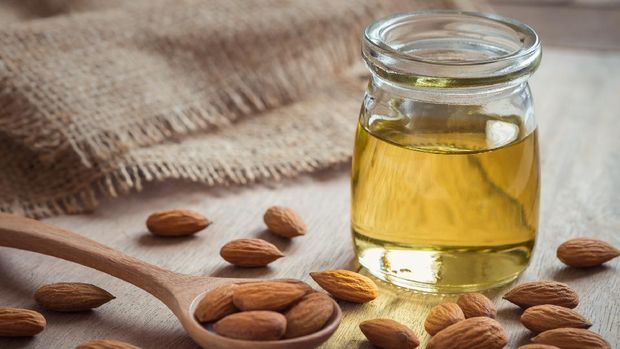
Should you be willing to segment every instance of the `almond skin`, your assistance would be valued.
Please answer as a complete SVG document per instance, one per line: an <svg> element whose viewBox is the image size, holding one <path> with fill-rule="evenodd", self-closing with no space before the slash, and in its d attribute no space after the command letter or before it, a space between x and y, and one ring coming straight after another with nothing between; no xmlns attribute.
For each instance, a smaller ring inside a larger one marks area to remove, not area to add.
<svg viewBox="0 0 620 349"><path fill-rule="evenodd" d="M565 264L573 267L582 268L592 267L600 265L617 257L620 256L620 250L616 248L604 241L583 237L569 240L560 245L557 250L557 257Z"/></svg>
<svg viewBox="0 0 620 349"><path fill-rule="evenodd" d="M576 307L579 303L579 296L574 290L567 285L563 283L552 281L536 281L521 284L511 290L502 297L524 309L537 305L550 304L556 305L572 309Z"/></svg>
<svg viewBox="0 0 620 349"><path fill-rule="evenodd" d="M540 344L529 344L522 346L518 347L518 349L561 349L557 347L556 346Z"/></svg>
<svg viewBox="0 0 620 349"><path fill-rule="evenodd" d="M46 326L46 320L41 314L35 311L26 309L14 308L0 307L0 337L27 337L34 336L44 330Z"/></svg>
<svg viewBox="0 0 620 349"><path fill-rule="evenodd" d="M150 215L147 220L146 223L148 229L153 235L164 237L178 237L192 235L202 230L212 223L209 220L201 214L191 210L183 209L170 209L156 212Z"/></svg>
<svg viewBox="0 0 620 349"><path fill-rule="evenodd" d="M87 311L98 307L116 298L108 292L96 286L85 283L55 283L40 287L35 293L34 298L40 305L49 310L64 312L72 312Z"/></svg>
<svg viewBox="0 0 620 349"><path fill-rule="evenodd" d="M334 302L327 295L316 292L305 295L299 302L286 312L285 316L287 320L287 326L284 338L294 338L310 334L318 331L325 325L332 315L334 311Z"/></svg>
<svg viewBox="0 0 620 349"><path fill-rule="evenodd" d="M432 336L449 326L465 319L465 315L459 306L455 303L443 303L433 307L430 311L426 318L424 325L425 330Z"/></svg>
<svg viewBox="0 0 620 349"><path fill-rule="evenodd" d="M222 247L220 251L221 257L230 263L242 267L263 267L284 256L284 254L274 245L262 239L237 239L229 242Z"/></svg>
<svg viewBox="0 0 620 349"><path fill-rule="evenodd" d="M141 349L138 347L124 342L113 340L95 340L89 341L79 345L74 349Z"/></svg>
<svg viewBox="0 0 620 349"><path fill-rule="evenodd" d="M431 338L426 349L498 349L503 348L507 345L508 339L506 333L499 322L493 319L486 317L474 317L456 323L444 329Z"/></svg>
<svg viewBox="0 0 620 349"><path fill-rule="evenodd" d="M546 304L532 307L525 310L521 317L521 321L523 325L534 333L538 333L557 328L589 328L592 324L581 315L574 310L559 306Z"/></svg>
<svg viewBox="0 0 620 349"><path fill-rule="evenodd" d="M216 333L223 336L231 338L249 340L275 340L279 339L284 335L286 328L286 320L285 316L279 313L271 311L248 311L229 315L215 323L213 328Z"/></svg>
<svg viewBox="0 0 620 349"><path fill-rule="evenodd" d="M565 328L560 328L558 329L548 330L531 339L533 343L552 345L562 349L611 349L610 344L603 338L599 335L591 331L585 329Z"/></svg>
<svg viewBox="0 0 620 349"><path fill-rule="evenodd" d="M272 206L264 214L263 219L269 230L276 235L287 238L291 238L303 235L306 233L306 226L301 217L296 212L289 208L280 206Z"/></svg>
<svg viewBox="0 0 620 349"><path fill-rule="evenodd" d="M360 329L369 341L378 348L387 349L412 349L418 347L420 343L420 341L412 330L406 326L396 321L389 319L375 319L364 321L359 325Z"/></svg>
<svg viewBox="0 0 620 349"><path fill-rule="evenodd" d="M243 311L260 310L268 310L277 311L282 310L299 300L306 294L306 290L298 285L286 282L255 282L239 284L234 288L232 297L233 303L237 308Z"/></svg>
<svg viewBox="0 0 620 349"><path fill-rule="evenodd" d="M216 321L226 316L234 313L238 311L233 302L233 290L238 286L234 284L230 284L215 289L207 293L202 299L197 306L194 315L199 322L209 322Z"/></svg>
<svg viewBox="0 0 620 349"><path fill-rule="evenodd" d="M488 298L482 294L478 293L471 293L462 295L457 299L457 303L462 310L466 318L479 317L486 317L495 318L497 313L496 307L494 303Z"/></svg>
<svg viewBox="0 0 620 349"><path fill-rule="evenodd" d="M378 296L378 287L371 279L358 273L347 270L325 270L323 271L310 273L311 277L325 290L338 299L356 303L363 303L368 302L374 299Z"/></svg>

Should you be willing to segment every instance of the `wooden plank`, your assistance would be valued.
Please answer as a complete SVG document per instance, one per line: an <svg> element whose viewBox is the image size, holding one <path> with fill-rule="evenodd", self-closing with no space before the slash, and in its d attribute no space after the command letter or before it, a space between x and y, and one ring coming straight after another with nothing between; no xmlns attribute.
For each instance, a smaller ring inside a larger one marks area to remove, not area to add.
<svg viewBox="0 0 620 349"><path fill-rule="evenodd" d="M131 255L175 271L199 275L266 278L279 277L301 278L313 284L307 272L329 268L356 268L349 233L349 188L348 167L343 168L279 184L210 189L187 183L168 183L149 186L145 192L108 202L98 211L90 215L56 217L45 221L76 231ZM620 53L594 53L550 49L545 51L542 67L532 81L539 121L542 152L542 219L538 243L532 263L520 280L553 279L569 283L579 292L583 303L576 309L594 322L593 330L603 335L615 346L620 345L620 261L616 260L606 266L589 270L575 270L564 267L555 257L555 248L560 242L577 235L595 236L620 246L620 143L618 120L620 81ZM0 348L72 348L83 341L95 338L112 338L127 341L149 349L169 348L188 349L197 347L185 334L173 316L164 306L144 292L106 275L67 262L22 251L0 248L0 305L34 308L43 312L50 324L45 331L33 339L0 339ZM357 327L360 321L376 317L390 317L408 324L426 341L422 325L430 306L452 297L418 294L381 284L381 297L366 305L341 304L346 315L340 328L324 348L371 348ZM95 311L81 314L62 314L45 311L36 305L32 297L34 290L42 284L60 281L77 281L94 283L113 293L117 299ZM192 208L207 214L215 223L197 237L175 240L156 239L146 232L144 221L152 211L173 206ZM228 240L247 236L265 238L282 248L287 255L267 268L235 269L218 257L219 248ZM306 236L289 241L274 237L263 229L262 214L272 204L288 205L298 210L307 221L309 232ZM499 307L499 319L510 332L511 348L527 341L531 334L518 323L519 311L507 302L498 299L506 288L490 292Z"/></svg>
<svg viewBox="0 0 620 349"><path fill-rule="evenodd" d="M620 50L620 2L616 0L602 1L575 1L553 0L548 1L526 0L491 0L489 6L493 12L525 22L534 28L540 35L545 44L562 47L594 49L603 50Z"/></svg>

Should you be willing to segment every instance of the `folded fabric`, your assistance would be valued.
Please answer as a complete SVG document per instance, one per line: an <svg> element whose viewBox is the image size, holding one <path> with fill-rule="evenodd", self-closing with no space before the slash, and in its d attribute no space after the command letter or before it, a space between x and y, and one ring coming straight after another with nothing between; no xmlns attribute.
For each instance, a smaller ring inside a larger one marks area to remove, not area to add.
<svg viewBox="0 0 620 349"><path fill-rule="evenodd" d="M209 184L242 183L294 175L342 163L350 158L352 135L362 94L363 77L358 76L360 32L373 19L397 12L422 8L456 6L452 1L358 0L354 1L230 0L155 0L64 2L55 0L11 10L15 13L44 13L45 8L55 16L25 20L7 14L7 6L0 7L0 18L13 18L0 26L0 210L38 217L92 210L97 206L97 198L140 189L143 182L176 178Z"/></svg>

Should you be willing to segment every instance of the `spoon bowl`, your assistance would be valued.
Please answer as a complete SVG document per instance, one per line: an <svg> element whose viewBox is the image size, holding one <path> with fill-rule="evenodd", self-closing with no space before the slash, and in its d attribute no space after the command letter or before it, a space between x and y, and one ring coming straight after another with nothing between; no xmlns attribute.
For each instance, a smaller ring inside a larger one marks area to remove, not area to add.
<svg viewBox="0 0 620 349"><path fill-rule="evenodd" d="M207 292L227 284L238 283L257 282L263 280L196 276L177 273L152 265L124 254L109 247L72 232L34 220L14 215L0 213L0 246L10 247L35 252L60 258L93 268L123 280L143 289L160 300L172 311L191 338L203 348L214 349L290 349L288 348L305 349L315 348L328 339L338 327L342 318L341 309L333 299L334 312L322 329L314 333L296 338L265 341L255 341L235 339L221 336L211 331L196 320L194 314L197 305Z"/></svg>

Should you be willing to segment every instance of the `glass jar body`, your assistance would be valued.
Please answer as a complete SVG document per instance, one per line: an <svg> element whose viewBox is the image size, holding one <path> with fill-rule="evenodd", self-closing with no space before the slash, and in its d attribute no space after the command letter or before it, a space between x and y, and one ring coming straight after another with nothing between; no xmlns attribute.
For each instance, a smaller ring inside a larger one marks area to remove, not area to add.
<svg viewBox="0 0 620 349"><path fill-rule="evenodd" d="M360 264L376 276L394 284L423 291L451 293L480 290L506 283L517 277L528 264L536 237L539 209L539 170L538 141L530 91L526 80L512 81L491 87L441 89L404 87L373 74L362 105L355 142L352 179L352 230L354 243Z"/></svg>

